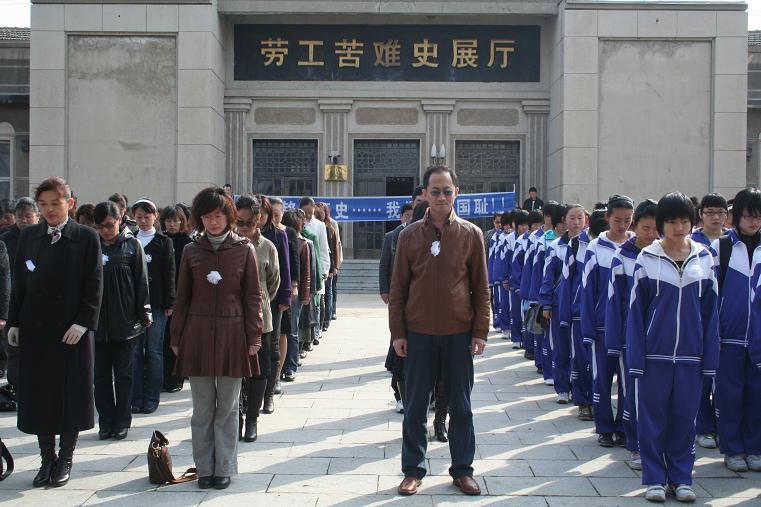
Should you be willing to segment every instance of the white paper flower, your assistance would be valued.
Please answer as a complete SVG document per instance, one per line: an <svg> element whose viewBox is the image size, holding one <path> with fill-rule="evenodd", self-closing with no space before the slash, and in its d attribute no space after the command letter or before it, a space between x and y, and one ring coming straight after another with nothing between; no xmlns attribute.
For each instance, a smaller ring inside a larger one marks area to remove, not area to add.
<svg viewBox="0 0 761 507"><path fill-rule="evenodd" d="M147 264L152 262L152 256L150 254L146 254L145 256Z"/></svg>
<svg viewBox="0 0 761 507"><path fill-rule="evenodd" d="M102 254L102 261L104 265L108 263L109 261L109 256L105 254Z"/></svg>
<svg viewBox="0 0 761 507"><path fill-rule="evenodd" d="M211 271L207 276L207 280L212 284L216 285L223 279L218 271Z"/></svg>
<svg viewBox="0 0 761 507"><path fill-rule="evenodd" d="M439 255L441 250L440 245L440 241L434 241L431 246L431 252L433 256L437 256Z"/></svg>
<svg viewBox="0 0 761 507"><path fill-rule="evenodd" d="M26 266L27 268L30 272L34 272L36 268L36 267L32 261L31 260L27 260L26 262Z"/></svg>

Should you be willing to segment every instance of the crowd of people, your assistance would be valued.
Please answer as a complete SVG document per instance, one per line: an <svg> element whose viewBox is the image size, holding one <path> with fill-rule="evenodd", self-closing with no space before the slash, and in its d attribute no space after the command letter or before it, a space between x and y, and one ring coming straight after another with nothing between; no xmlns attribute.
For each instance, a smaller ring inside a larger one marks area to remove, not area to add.
<svg viewBox="0 0 761 507"><path fill-rule="evenodd" d="M606 447L623 446L631 452L630 467L641 471L648 501L663 502L670 493L680 501L695 501L695 494L691 487L696 444L706 448L719 448L727 468L736 472L761 471L761 252L759 246L761 222L761 190L745 188L729 201L714 192L699 200L675 193L637 203L625 195L615 195L589 212L578 204L545 203L539 210L516 209L494 215L494 228L485 235L494 327L533 363L546 384L554 388L559 404L575 403L580 420L593 422L599 445ZM613 380L616 376L617 402L613 408Z"/></svg>
<svg viewBox="0 0 761 507"><path fill-rule="evenodd" d="M97 204L76 205L70 186L62 178L52 177L40 182L33 198L21 197L3 218L8 224L0 239L0 326L3 330L7 383L0 392L1 410L18 412L17 423L22 432L37 435L42 463L32 486L63 486L69 481L79 432L94 428L97 410L98 439L126 439L134 414L151 414L159 408L162 392L182 391L186 379L190 380L193 409L191 421L193 453L201 488L226 489L237 472L238 441L257 441L259 413L274 413L274 395L284 392L281 382L295 382L297 369L336 318L337 275L342 261L340 231L327 206L304 196L299 208L286 210L280 198L255 195L233 196L230 188L211 187L198 192L190 207L182 203L162 208L146 197L129 204L125 195L116 194ZM56 435L61 437L56 453Z"/></svg>

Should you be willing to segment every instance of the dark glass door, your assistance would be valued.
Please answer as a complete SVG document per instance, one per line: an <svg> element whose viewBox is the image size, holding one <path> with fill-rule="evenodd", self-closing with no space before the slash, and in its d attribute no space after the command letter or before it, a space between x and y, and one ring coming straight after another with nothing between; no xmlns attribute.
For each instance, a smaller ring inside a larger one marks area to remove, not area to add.
<svg viewBox="0 0 761 507"><path fill-rule="evenodd" d="M254 140L252 165L253 169L253 192L269 196L314 196L316 191L316 177L318 168L317 141L313 140Z"/></svg>

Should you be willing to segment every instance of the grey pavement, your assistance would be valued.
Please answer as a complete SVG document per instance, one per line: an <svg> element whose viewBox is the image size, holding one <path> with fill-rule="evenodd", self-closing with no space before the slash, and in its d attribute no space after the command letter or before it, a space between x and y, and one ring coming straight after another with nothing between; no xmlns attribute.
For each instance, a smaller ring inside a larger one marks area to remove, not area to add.
<svg viewBox="0 0 761 507"><path fill-rule="evenodd" d="M192 464L189 421L192 409L189 388L175 394L163 394L160 409L152 415L136 415L126 441L98 441L96 429L81 435L71 482L61 489L32 489L31 482L39 465L35 436L21 434L15 427L15 414L0 413L0 435L16 457L16 472L0 485L0 502L4 505L158 505L162 507L194 505L336 505L344 507L398 503L412 506L461 504L540 507L597 507L645 505L639 474L626 465L627 451L620 449L599 448L590 423L577 420L574 407L555 405L553 389L544 385L532 365L495 334L489 342L485 355L476 361L476 380L473 396L477 449L474 469L485 495L467 498L454 488L447 474L449 453L446 444L430 442L428 454L429 472L418 495L406 499L395 494L400 479L401 415L395 413L389 375L383 368L388 342L387 310L377 296L340 294L338 320L333 322L323 342L309 355L293 384L284 384L286 393L275 400L275 414L260 416L258 442L240 444L239 474L227 491L199 490L195 483L158 487L148 483L146 453L151 431L160 429L169 437L176 475ZM736 505L761 506L761 473L736 474L723 467L718 451L699 450L694 482L699 505L722 506Z"/></svg>

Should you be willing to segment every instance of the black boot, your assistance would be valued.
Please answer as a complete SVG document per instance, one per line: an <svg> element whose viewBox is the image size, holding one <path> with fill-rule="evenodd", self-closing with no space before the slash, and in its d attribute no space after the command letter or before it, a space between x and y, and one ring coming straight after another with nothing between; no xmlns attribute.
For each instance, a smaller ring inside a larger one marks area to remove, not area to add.
<svg viewBox="0 0 761 507"><path fill-rule="evenodd" d="M258 436L257 421L265 397L265 393L268 383L268 378L254 378L250 379L248 397L249 402L246 417L245 432L243 438L246 442L252 442L256 440Z"/></svg>
<svg viewBox="0 0 761 507"><path fill-rule="evenodd" d="M440 442L448 442L448 438L446 426L445 422L439 421L434 420L433 426L436 440Z"/></svg>
<svg viewBox="0 0 761 507"><path fill-rule="evenodd" d="M51 479L51 485L54 487L60 487L66 485L69 481L73 463L73 454L79 433L61 435L60 440L60 446L59 455L53 475Z"/></svg>
<svg viewBox="0 0 761 507"><path fill-rule="evenodd" d="M55 436L51 435L38 435L38 442L42 461L41 466L37 474L33 480L33 487L43 487L49 485L54 471L56 462L55 445Z"/></svg>

